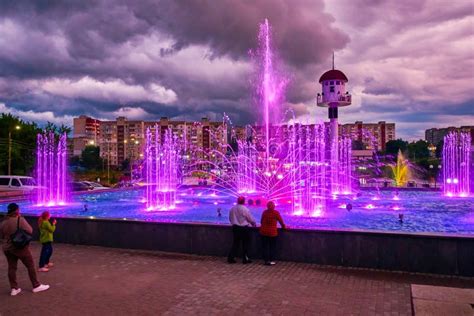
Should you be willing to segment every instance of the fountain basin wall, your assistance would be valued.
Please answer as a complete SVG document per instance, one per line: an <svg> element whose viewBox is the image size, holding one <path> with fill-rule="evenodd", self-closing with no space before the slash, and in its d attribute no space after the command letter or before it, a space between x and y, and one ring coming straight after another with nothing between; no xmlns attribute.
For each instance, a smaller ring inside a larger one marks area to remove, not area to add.
<svg viewBox="0 0 474 316"><path fill-rule="evenodd" d="M278 256L279 260L313 263L327 265L367 268L414 272L454 275L474 277L474 236L394 233L366 231L330 230L310 230L296 229L280 232L278 247ZM232 239L231 227L222 225L187 223L168 223L78 218L60 218L54 238L56 242L130 249L153 250L215 256L227 256ZM252 229L251 240L251 258L260 258L260 241L257 229ZM27 220L36 228L37 217L26 216Z"/></svg>

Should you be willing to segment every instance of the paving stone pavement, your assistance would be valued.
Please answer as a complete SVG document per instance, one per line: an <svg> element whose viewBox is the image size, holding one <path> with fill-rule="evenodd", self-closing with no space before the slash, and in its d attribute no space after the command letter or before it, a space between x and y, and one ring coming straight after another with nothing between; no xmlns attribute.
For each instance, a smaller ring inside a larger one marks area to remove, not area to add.
<svg viewBox="0 0 474 316"><path fill-rule="evenodd" d="M6 271L7 267L5 258L0 259L0 315L176 315L395 315L412 315L411 284L438 285L465 288L474 288L474 279L387 272L370 270L329 267L301 263L281 262L272 267L263 266L260 260L248 265L236 264L230 265L222 258L96 247L55 244L53 258L55 265L50 272L39 274L41 282L51 284L51 289L45 293L32 294L25 268L20 263L18 275L19 282L24 291L16 297L10 297ZM32 244L35 260L39 257L39 244Z"/></svg>

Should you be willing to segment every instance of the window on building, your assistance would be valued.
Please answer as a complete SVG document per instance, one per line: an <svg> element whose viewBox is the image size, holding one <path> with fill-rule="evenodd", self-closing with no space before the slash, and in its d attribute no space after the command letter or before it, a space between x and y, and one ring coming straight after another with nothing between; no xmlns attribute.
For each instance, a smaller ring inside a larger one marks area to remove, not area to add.
<svg viewBox="0 0 474 316"><path fill-rule="evenodd" d="M329 83L328 82L327 80L325 83L325 84L327 87Z"/></svg>
<svg viewBox="0 0 474 316"><path fill-rule="evenodd" d="M335 92L335 87L334 86L330 86L330 92Z"/></svg>
<svg viewBox="0 0 474 316"><path fill-rule="evenodd" d="M334 85L334 81L330 81L330 85Z"/></svg>
<svg viewBox="0 0 474 316"><path fill-rule="evenodd" d="M336 81L336 85L340 85L340 81Z"/></svg>

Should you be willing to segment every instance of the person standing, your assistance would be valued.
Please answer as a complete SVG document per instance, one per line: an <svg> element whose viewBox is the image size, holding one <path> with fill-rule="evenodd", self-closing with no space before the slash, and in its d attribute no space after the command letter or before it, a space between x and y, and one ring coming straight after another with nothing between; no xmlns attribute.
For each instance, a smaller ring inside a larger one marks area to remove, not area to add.
<svg viewBox="0 0 474 316"><path fill-rule="evenodd" d="M229 220L232 226L233 236L233 241L231 249L227 259L228 263L236 263L235 258L237 255L241 244L242 246L242 260L243 264L252 263L248 256L248 249L250 238L250 226L256 227L256 222L253 217L249 210L245 205L245 198L241 195L237 200L237 204L230 209L229 216Z"/></svg>
<svg viewBox="0 0 474 316"><path fill-rule="evenodd" d="M28 233L32 235L32 228L24 218L20 216L20 207L15 203L10 203L7 208L7 215L0 225L0 236L3 241L3 251L8 263L8 276L11 289L11 296L15 296L21 292L21 290L18 286L16 278L17 264L19 259L24 264L28 271L29 277L32 284L34 293L40 292L49 289L49 285L42 284L38 281L32 255L28 245L22 248L18 248L11 242L11 235L15 233L19 227Z"/></svg>
<svg viewBox="0 0 474 316"><path fill-rule="evenodd" d="M277 223L280 223L280 225L283 229L287 229L287 228L279 212L275 208L275 203L270 200L267 204L267 209L262 213L261 222L261 226L259 230L261 236L262 244L262 253L265 265L274 265L276 264L274 260L275 259L277 236L278 236Z"/></svg>
<svg viewBox="0 0 474 316"><path fill-rule="evenodd" d="M42 245L39 264L39 270L37 271L44 272L48 272L53 265L50 261L53 251L52 243L53 241L53 234L56 228L56 220L53 220L52 225L50 222L50 214L48 211L44 211L41 215L38 220L38 225L40 233L40 242Z"/></svg>

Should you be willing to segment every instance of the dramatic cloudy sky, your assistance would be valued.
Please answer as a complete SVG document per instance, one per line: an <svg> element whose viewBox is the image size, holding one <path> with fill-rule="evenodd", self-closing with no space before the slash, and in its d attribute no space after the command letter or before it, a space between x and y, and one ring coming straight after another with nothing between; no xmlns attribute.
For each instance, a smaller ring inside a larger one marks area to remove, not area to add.
<svg viewBox="0 0 474 316"><path fill-rule="evenodd" d="M384 120L397 123L398 136L411 139L422 137L425 127L474 124L474 23L472 2L461 0L326 0L186 0L122 1L105 0L64 2L66 1L0 1L0 111L13 113L29 120L70 124L74 116L84 114L109 120L121 115L136 119L151 119L167 116L175 118L198 119L204 115L218 120L225 111L236 124L252 123L258 120L252 89L254 67L248 53L257 46L258 24L267 17L272 25L274 45L279 57L281 70L289 79L284 107L291 107L303 121L319 121L326 118L326 111L315 108L315 96L319 89L318 77L330 67L331 54L335 50L337 67L347 74L354 101L353 105L340 111L341 122Z"/></svg>

